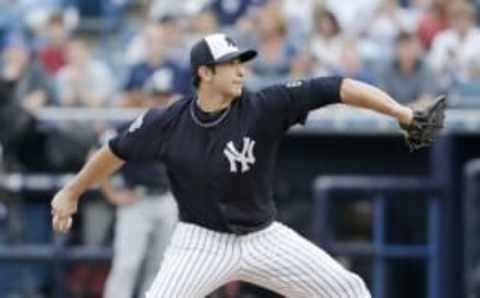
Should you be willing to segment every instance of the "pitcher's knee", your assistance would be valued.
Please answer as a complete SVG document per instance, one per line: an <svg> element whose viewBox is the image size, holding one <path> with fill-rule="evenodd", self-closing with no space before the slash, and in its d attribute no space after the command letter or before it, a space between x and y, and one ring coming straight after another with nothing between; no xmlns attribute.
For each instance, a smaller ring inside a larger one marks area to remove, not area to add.
<svg viewBox="0 0 480 298"><path fill-rule="evenodd" d="M328 283L324 283L324 287L323 291L315 296L313 297L318 298L332 297L339 298L371 298L371 295L364 282L359 276L353 273L347 272L344 274L335 276L335 279L331 279ZM325 293L325 289L327 293Z"/></svg>
<svg viewBox="0 0 480 298"><path fill-rule="evenodd" d="M350 298L371 298L371 295L364 281L357 274L351 273L350 273L346 279L344 283L346 288L348 289L347 293L343 296L341 297Z"/></svg>

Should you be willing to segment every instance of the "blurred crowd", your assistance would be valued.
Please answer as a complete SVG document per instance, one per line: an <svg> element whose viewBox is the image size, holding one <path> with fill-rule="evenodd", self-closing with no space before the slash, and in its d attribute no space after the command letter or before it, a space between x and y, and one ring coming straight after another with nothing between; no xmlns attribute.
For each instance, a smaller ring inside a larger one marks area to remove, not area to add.
<svg viewBox="0 0 480 298"><path fill-rule="evenodd" d="M257 48L260 56L248 66L247 87L255 90L270 84L314 76L339 75L358 79L381 87L402 103L418 103L445 92L457 95L466 102L473 103L480 92L480 32L477 24L480 1L452 0L291 0L191 0L185 1L129 0L78 1L72 0L2 0L0 4L0 66L1 118L0 140L7 154L14 151L17 155L32 142L45 144L40 148L52 157L49 166L65 162L52 144L52 135L59 144L58 128L53 132L35 123L30 116L43 107L148 107L159 104L158 93L181 95L192 93L189 47L205 34L221 31L228 33L243 46ZM97 123L91 133L74 129L81 125L75 122L73 132L68 128L63 130L80 145L90 143L107 128ZM32 171L40 167L28 151L23 157ZM19 138L23 131L28 131L27 138Z"/></svg>
<svg viewBox="0 0 480 298"><path fill-rule="evenodd" d="M413 101L452 89L467 93L480 93L477 86L480 76L480 35L476 20L478 3L461 0L365 0L358 1L334 0L254 0L148 1L138 2L125 0L96 1L104 4L98 8L98 18L109 21L99 22L96 34L86 29L87 20L95 9L87 7L90 1L65 1L5 0L0 2L0 23L1 79L17 82L15 92L15 102L30 111L46 106L102 107L107 106L137 106L142 104L141 93L147 81L155 75L172 77L173 91L180 94L191 93L188 49L190 45L203 35L218 31L227 32L239 40L241 45L251 46L259 50L260 55L250 66L249 87L255 89L272 83L310 76L341 75L355 78L383 87L401 102Z"/></svg>
<svg viewBox="0 0 480 298"><path fill-rule="evenodd" d="M191 72L189 68L189 47L204 35L220 31L228 33L243 47L253 47L259 51L258 58L248 65L247 87L255 90L271 84L315 76L339 75L364 81L382 88L400 102L416 104L442 93L457 94L466 99L480 97L480 31L477 24L480 19L480 0L190 0L176 1L154 0L0 0L0 148L7 158L5 168L10 171L56 171L61 172L77 170L90 149L110 127L106 123L72 122L53 125L36 120L35 113L45 107L80 107L89 108L118 107L141 108L162 105L178 96L192 93ZM33 242L46 241L50 235L47 204L29 209L24 215L36 223L25 238ZM100 222L107 217L101 208L91 208L85 213L83 243L99 244ZM0 220L4 209L14 213L14 208L3 208L0 200ZM79 268L77 278L84 276Z"/></svg>

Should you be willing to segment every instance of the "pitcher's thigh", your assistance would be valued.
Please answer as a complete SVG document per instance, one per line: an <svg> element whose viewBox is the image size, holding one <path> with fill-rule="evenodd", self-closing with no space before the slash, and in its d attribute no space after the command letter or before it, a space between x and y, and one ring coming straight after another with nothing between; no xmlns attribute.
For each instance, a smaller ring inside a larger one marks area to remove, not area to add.
<svg viewBox="0 0 480 298"><path fill-rule="evenodd" d="M290 298L294 297L341 298L371 298L370 294L364 283L360 277L344 268L324 251L292 230L284 226L280 229L275 229L260 242L256 244L255 250L249 253L247 277L243 279L263 286Z"/></svg>
<svg viewBox="0 0 480 298"><path fill-rule="evenodd" d="M202 298L212 292L228 280L228 276L233 272L235 268L234 262L224 258L220 255L203 250L187 249L180 249L170 247L167 250L159 272L155 278L149 291L147 291L146 298L176 298L181 297L198 298Z"/></svg>

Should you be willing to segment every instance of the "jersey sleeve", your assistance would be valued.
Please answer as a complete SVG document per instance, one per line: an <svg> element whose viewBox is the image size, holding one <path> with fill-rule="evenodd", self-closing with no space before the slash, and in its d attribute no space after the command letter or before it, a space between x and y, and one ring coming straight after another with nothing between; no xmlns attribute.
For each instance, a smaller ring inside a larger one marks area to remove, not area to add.
<svg viewBox="0 0 480 298"><path fill-rule="evenodd" d="M166 114L164 109L151 109L140 116L126 128L120 132L107 143L114 154L125 161L143 161L156 160L161 158L162 150L165 139L164 126Z"/></svg>
<svg viewBox="0 0 480 298"><path fill-rule="evenodd" d="M341 102L340 95L340 89L343 78L339 77L324 77L305 80L300 80L281 85L275 85L264 89L259 92L259 98L264 102L262 102L270 119L276 119L282 122L284 129L298 123L304 124L309 111L328 105Z"/></svg>

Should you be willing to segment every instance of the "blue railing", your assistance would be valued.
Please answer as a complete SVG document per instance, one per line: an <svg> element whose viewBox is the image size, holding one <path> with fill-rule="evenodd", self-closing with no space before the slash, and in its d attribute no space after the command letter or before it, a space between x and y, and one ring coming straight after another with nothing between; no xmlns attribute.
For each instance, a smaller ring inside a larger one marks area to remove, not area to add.
<svg viewBox="0 0 480 298"><path fill-rule="evenodd" d="M68 245L69 235L55 235L51 242L43 244L0 244L0 264L41 263L47 263L52 270L53 288L53 298L63 298L68 297L65 286L66 282L67 272L70 264L78 261L87 262L107 262L111 260L112 256L112 248L108 247L79 245L74 246ZM0 174L0 189L8 193L18 193L32 191L39 192L54 191L64 185L73 176L69 174L53 175L51 174ZM49 221L49 217L45 219Z"/></svg>
<svg viewBox="0 0 480 298"><path fill-rule="evenodd" d="M427 298L438 298L440 289L439 276L439 246L440 240L439 229L440 223L439 200L441 196L441 189L433 184L430 179L421 177L373 176L322 176L317 179L314 186L315 200L315 211L313 227L314 237L325 249L335 255L352 257L369 256L373 257L372 290L374 298L381 298L386 297L385 286L385 275L386 261L393 258L416 259L425 259L427 264ZM386 201L392 198L388 196L399 192L420 194L428 201L427 208L427 241L424 245L394 244L386 243L385 234L385 226ZM341 194L343 199L358 199L358 194L373 201L372 237L370 243L344 243L336 241L333 236L331 216L333 200L338 199Z"/></svg>

